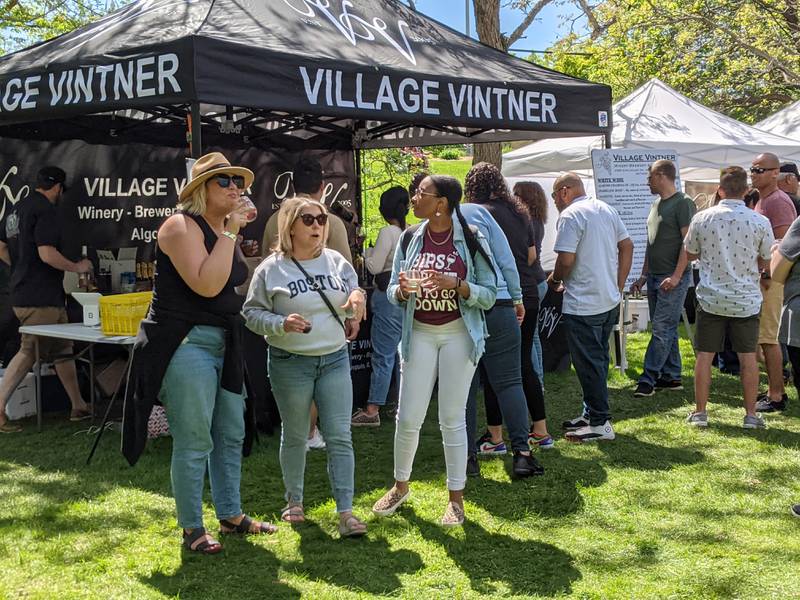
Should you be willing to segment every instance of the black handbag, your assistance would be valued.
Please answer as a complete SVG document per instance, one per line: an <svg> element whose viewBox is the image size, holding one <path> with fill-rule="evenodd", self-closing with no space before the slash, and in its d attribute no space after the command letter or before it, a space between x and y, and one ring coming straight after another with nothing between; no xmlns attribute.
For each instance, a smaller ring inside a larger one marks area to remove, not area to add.
<svg viewBox="0 0 800 600"><path fill-rule="evenodd" d="M388 287L391 277L391 271L385 271L375 275L373 279L376 288L380 291L385 292Z"/></svg>

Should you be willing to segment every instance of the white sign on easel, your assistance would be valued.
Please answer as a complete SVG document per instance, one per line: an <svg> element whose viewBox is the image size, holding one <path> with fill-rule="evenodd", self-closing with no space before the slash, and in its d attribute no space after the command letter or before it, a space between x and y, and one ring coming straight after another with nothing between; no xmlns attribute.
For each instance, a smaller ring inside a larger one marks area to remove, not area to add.
<svg viewBox="0 0 800 600"><path fill-rule="evenodd" d="M647 244L647 221L651 206L657 197L650 193L647 181L648 169L653 162L664 159L672 161L679 173L678 155L674 150L662 149L651 150L631 149L608 149L604 150L591 150L596 198L614 206L623 221L634 244L633 264L626 285L626 289L640 276ZM681 189L679 178L676 182L677 190Z"/></svg>

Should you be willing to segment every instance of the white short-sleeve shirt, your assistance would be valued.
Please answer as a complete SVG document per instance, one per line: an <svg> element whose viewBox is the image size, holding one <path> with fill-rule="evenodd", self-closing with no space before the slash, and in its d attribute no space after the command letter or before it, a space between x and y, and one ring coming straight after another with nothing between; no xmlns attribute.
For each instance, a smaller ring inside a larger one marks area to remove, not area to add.
<svg viewBox="0 0 800 600"><path fill-rule="evenodd" d="M570 205L561 212L557 225L557 234L554 250L558 252L567 252L576 254L573 269L563 283L565 289L562 310L564 314L591 316L607 312L619 304L621 296L617 281L619 259L618 243L630 237L616 210L606 203L587 196L582 196L574 199Z"/></svg>

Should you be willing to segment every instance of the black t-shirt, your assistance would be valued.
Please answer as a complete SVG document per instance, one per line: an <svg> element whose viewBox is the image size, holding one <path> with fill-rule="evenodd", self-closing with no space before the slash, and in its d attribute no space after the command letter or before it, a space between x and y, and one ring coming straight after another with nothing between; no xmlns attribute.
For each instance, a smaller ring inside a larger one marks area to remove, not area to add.
<svg viewBox="0 0 800 600"><path fill-rule="evenodd" d="M17 202L6 218L4 227L0 228L0 239L8 245L11 261L11 273L10 289L12 307L59 307L64 306L65 297L63 289L63 272L43 262L39 256L38 250L39 246L52 246L58 248L60 237L56 207L41 193L35 191L29 196Z"/></svg>
<svg viewBox="0 0 800 600"><path fill-rule="evenodd" d="M543 221L533 220L530 222L534 232L534 237L537 256L533 266L534 271L537 283L540 283L546 279L546 274L541 265L541 251L545 230Z"/></svg>
<svg viewBox="0 0 800 600"><path fill-rule="evenodd" d="M530 219L519 215L509 204L498 202L490 202L482 205L491 213L505 234L511 248L519 274L523 297L527 302L538 300L537 282L534 266L527 263L528 249L535 245L534 231Z"/></svg>

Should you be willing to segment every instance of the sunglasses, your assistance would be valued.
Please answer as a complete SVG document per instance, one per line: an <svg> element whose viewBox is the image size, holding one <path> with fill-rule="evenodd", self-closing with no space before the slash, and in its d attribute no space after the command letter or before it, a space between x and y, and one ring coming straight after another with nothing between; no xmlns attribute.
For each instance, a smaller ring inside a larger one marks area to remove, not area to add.
<svg viewBox="0 0 800 600"><path fill-rule="evenodd" d="M232 180L234 184L238 189L245 189L245 177L240 175L219 174L212 177L220 187L226 189L230 186Z"/></svg>
<svg viewBox="0 0 800 600"><path fill-rule="evenodd" d="M768 171L776 170L779 168L771 168L755 167L751 167L750 169L750 173L753 174L762 174Z"/></svg>
<svg viewBox="0 0 800 600"><path fill-rule="evenodd" d="M303 214L299 216L305 226L311 227L315 220L320 226L324 226L327 222L328 218L328 214L320 214L316 215L308 214Z"/></svg>

